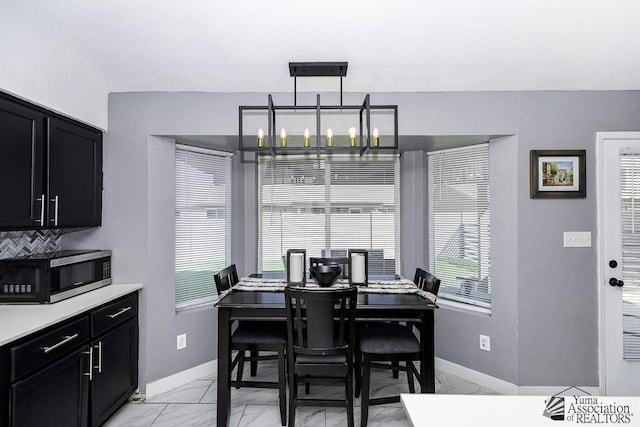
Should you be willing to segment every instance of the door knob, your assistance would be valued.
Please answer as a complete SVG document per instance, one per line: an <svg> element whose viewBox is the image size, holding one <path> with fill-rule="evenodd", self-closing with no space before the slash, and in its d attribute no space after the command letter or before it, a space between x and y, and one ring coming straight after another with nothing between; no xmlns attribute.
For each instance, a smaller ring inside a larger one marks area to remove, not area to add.
<svg viewBox="0 0 640 427"><path fill-rule="evenodd" d="M610 260L609 263L610 268L616 268L617 266L617 261L615 260Z"/></svg>
<svg viewBox="0 0 640 427"><path fill-rule="evenodd" d="M614 286L620 287L624 286L624 282L621 280L619 280L614 277L613 277L609 279L609 285Z"/></svg>

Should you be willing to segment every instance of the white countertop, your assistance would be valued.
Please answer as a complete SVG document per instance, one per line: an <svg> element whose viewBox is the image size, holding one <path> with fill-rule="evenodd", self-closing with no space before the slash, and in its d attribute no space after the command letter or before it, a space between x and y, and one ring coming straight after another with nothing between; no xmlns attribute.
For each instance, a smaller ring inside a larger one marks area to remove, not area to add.
<svg viewBox="0 0 640 427"><path fill-rule="evenodd" d="M618 421L620 425L637 425L640 420L640 396L572 396L562 392L552 397L548 395L544 396L520 395L455 395L433 394L401 394L401 402L412 426L444 427L453 426L495 427L518 425L522 427L552 426L557 427L579 424L604 424L610 417ZM550 418L551 414L565 420L554 420ZM569 387L563 391L575 392L574 387ZM608 425L616 424L611 421Z"/></svg>
<svg viewBox="0 0 640 427"><path fill-rule="evenodd" d="M509 426L519 425L523 427L538 426L554 426L565 425L562 421L558 422L544 416L545 402L550 396L511 396L489 395L461 395L427 394L401 394L401 401L411 425L415 427L422 426L438 427L445 426L463 426L486 427Z"/></svg>
<svg viewBox="0 0 640 427"><path fill-rule="evenodd" d="M142 288L143 284L111 284L89 292L52 304L16 305L0 305L0 346L11 342L64 320L133 292Z"/></svg>

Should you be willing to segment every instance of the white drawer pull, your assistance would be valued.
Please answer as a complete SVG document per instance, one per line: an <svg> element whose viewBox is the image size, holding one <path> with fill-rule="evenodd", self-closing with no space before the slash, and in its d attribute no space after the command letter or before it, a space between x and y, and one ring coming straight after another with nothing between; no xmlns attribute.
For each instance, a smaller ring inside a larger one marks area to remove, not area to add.
<svg viewBox="0 0 640 427"><path fill-rule="evenodd" d="M130 310L131 310L132 307L130 306L128 307L122 308L121 310L114 314L108 315L108 317L110 317L112 319Z"/></svg>
<svg viewBox="0 0 640 427"><path fill-rule="evenodd" d="M52 346L43 348L45 354L50 352L59 347L65 344L78 337L78 336L77 332L76 334L69 336L64 336L63 340L57 343Z"/></svg>

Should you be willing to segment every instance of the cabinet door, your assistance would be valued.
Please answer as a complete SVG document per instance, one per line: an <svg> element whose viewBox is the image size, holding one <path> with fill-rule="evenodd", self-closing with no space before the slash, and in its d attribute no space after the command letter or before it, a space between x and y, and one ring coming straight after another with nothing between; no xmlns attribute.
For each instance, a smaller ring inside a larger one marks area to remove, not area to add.
<svg viewBox="0 0 640 427"><path fill-rule="evenodd" d="M105 422L121 405L125 403L138 386L137 376L138 372L138 331L137 316L103 336L93 343L94 365L91 393L91 426L98 426Z"/></svg>
<svg viewBox="0 0 640 427"><path fill-rule="evenodd" d="M32 426L45 427L73 427L88 426L89 377L87 376L89 365L87 360L88 346L84 346L59 361L27 378L14 384L11 389L11 405L12 409L11 422L11 427L28 427Z"/></svg>
<svg viewBox="0 0 640 427"><path fill-rule="evenodd" d="M101 225L102 191L102 133L56 118L47 118L48 138L48 199L49 213L48 218L50 227L70 227L97 226Z"/></svg>
<svg viewBox="0 0 640 427"><path fill-rule="evenodd" d="M12 101L0 97L0 229L10 229L35 228L42 225L40 221L44 218L43 181L42 169L43 165L43 114Z"/></svg>

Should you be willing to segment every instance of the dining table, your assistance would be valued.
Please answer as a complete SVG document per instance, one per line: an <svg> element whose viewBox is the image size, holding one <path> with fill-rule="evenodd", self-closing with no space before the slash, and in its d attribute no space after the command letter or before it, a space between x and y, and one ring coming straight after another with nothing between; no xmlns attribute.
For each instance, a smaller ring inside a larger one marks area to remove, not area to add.
<svg viewBox="0 0 640 427"><path fill-rule="evenodd" d="M259 274L255 274L250 277L244 277L230 289L221 294L219 300L215 305L218 310L217 404L217 427L226 427L229 423L231 404L231 356L230 347L231 343L232 323L239 320L281 321L286 319L284 290L286 283L285 279ZM358 286L356 322L388 321L411 322L417 329L421 347L420 374L421 393L435 393L434 311L438 308L435 296L418 288L413 282L399 276L392 276L368 281L367 286ZM349 287L348 281L340 280L333 287ZM307 288L317 287L316 283L306 283Z"/></svg>

